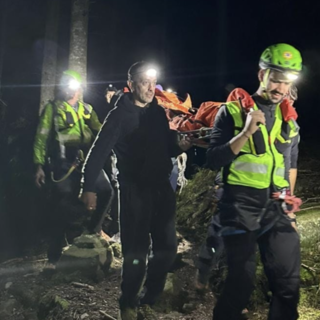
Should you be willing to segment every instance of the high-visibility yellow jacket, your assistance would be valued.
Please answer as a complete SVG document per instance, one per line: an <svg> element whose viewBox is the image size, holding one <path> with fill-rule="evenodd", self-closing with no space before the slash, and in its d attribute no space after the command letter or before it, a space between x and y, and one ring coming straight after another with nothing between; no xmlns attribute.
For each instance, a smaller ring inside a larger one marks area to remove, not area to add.
<svg viewBox="0 0 320 320"><path fill-rule="evenodd" d="M55 101L53 102L49 102L45 107L40 119L34 143L34 163L44 165L48 156L53 156L48 152L54 148L50 145L56 142L57 143L66 148L71 147L75 148L90 147L94 138L93 131L99 131L101 127L101 124L92 106L83 102L78 102L78 107L76 112L71 105L64 101Z"/></svg>
<svg viewBox="0 0 320 320"><path fill-rule="evenodd" d="M265 146L265 153L261 154L257 154L253 141L253 137L251 136L241 150L239 154L229 167L226 182L231 185L238 185L261 189L267 188L272 184L279 188L289 187L289 183L285 178L285 168L283 155L278 152L274 144L275 141L281 133L281 128L283 120L281 111L279 105L277 105L275 113L275 121L272 129L269 134L265 126L261 125L260 128ZM244 122L240 104L241 103L237 102L227 102L226 107L234 121L234 135L237 136L244 126ZM258 110L257 106L254 104L254 110Z"/></svg>

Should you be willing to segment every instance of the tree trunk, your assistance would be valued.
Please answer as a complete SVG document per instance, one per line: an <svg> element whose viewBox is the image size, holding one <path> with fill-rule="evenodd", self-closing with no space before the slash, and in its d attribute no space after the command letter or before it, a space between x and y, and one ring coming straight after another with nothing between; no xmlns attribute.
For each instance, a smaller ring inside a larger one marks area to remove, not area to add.
<svg viewBox="0 0 320 320"><path fill-rule="evenodd" d="M1 90L2 84L2 79L3 65L5 52L6 46L6 30L7 10L7 6L8 0L3 0L1 7L1 20L0 27L1 25L0 38L0 101L2 97L2 88Z"/></svg>
<svg viewBox="0 0 320 320"><path fill-rule="evenodd" d="M81 74L84 84L86 83L87 71L87 45L88 23L89 0L72 0L71 27L70 47L69 60L69 68Z"/></svg>
<svg viewBox="0 0 320 320"><path fill-rule="evenodd" d="M0 15L1 20L0 24L1 28L0 33L0 147L1 151L0 158L0 222L0 262L4 256L4 252L9 239L10 239L6 222L7 211L5 205L6 192L5 191L5 179L8 160L6 156L7 147L5 131L6 127L5 117L7 108L7 106L2 99L2 73L3 69L4 57L6 45L6 32L7 8L8 0L4 0L1 5L0 10Z"/></svg>
<svg viewBox="0 0 320 320"><path fill-rule="evenodd" d="M42 66L41 92L39 113L40 115L45 105L49 100L53 100L55 91L56 76L57 56L57 49L58 47L57 42L58 36L59 14L60 0L47 0L47 17L44 49L43 68Z"/></svg>

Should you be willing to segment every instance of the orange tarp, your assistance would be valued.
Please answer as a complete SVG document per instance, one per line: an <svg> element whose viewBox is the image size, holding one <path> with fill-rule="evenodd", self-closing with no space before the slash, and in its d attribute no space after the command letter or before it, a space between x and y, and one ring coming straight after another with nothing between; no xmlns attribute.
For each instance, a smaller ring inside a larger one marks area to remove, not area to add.
<svg viewBox="0 0 320 320"><path fill-rule="evenodd" d="M158 104L162 106L167 109L175 110L180 111L186 114L191 114L189 110L192 108L192 102L189 94L187 94L187 96L184 102L180 101L176 95L176 94L170 92L162 91L161 91L156 88L155 92L155 96L158 102Z"/></svg>

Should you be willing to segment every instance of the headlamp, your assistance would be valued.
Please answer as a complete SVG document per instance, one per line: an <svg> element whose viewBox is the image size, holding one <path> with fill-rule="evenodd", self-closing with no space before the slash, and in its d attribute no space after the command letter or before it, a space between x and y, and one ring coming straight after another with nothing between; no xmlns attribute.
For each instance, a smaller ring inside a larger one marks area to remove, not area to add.
<svg viewBox="0 0 320 320"><path fill-rule="evenodd" d="M74 79L71 79L68 84L68 88L75 91L79 89L80 89L81 85L80 82Z"/></svg>
<svg viewBox="0 0 320 320"><path fill-rule="evenodd" d="M285 76L286 76L288 80L293 81L297 80L298 79L298 75L293 73L287 72L286 71Z"/></svg>
<svg viewBox="0 0 320 320"><path fill-rule="evenodd" d="M167 92L172 93L174 91L170 88L166 89Z"/></svg>
<svg viewBox="0 0 320 320"><path fill-rule="evenodd" d="M157 71L156 70L151 68L152 69L148 69L145 73L147 76L152 77L156 77L157 75Z"/></svg>

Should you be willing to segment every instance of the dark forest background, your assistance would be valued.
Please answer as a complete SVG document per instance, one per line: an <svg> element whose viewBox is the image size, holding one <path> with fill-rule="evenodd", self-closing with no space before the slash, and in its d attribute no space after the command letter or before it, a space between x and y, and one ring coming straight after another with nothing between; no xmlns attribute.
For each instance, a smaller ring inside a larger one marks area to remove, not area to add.
<svg viewBox="0 0 320 320"><path fill-rule="evenodd" d="M195 107L208 100L223 101L232 87L242 87L252 93L258 86L257 76L259 55L268 45L280 42L290 43L301 50L304 60L304 72L298 84L299 98L296 104L301 128L301 157L314 157L320 145L318 132L320 113L319 103L320 73L320 45L319 38L320 26L318 16L320 3L287 0L262 2L256 1L219 0L215 1L201 0L150 1L142 0L129 1L121 0L97 0L90 3L88 43L88 84L85 94L85 101L93 105L98 111L104 108L104 90L110 82L120 88L125 85L127 68L135 61L146 60L156 63L161 71L160 83L165 87L173 87L181 97L190 92ZM0 232L0 260L14 256L28 254L30 247L41 249L41 240L45 236L48 210L44 191L36 190L33 181L32 146L38 120L46 15L46 0L2 0L1 5L1 67L0 77L1 105L0 112L1 173ZM71 1L62 1L60 11L57 74L67 68L69 48ZM205 150L192 150L193 162L202 165Z"/></svg>

